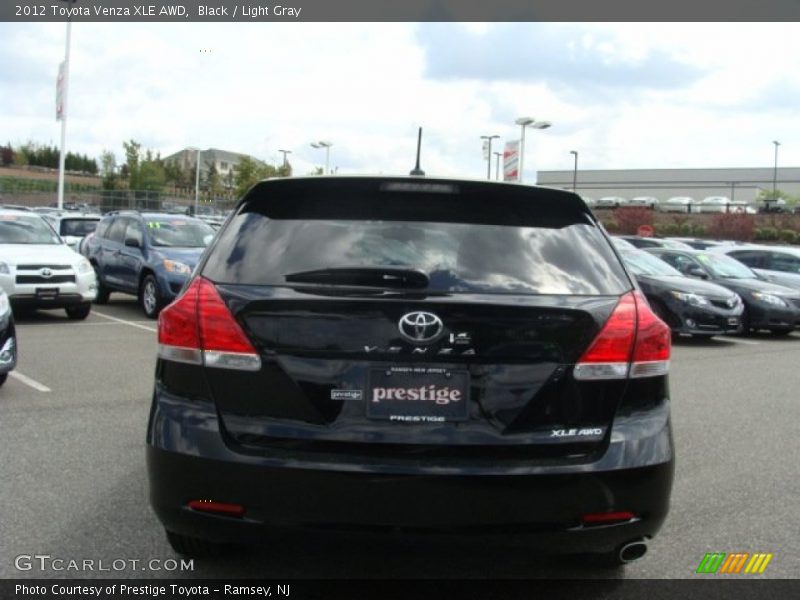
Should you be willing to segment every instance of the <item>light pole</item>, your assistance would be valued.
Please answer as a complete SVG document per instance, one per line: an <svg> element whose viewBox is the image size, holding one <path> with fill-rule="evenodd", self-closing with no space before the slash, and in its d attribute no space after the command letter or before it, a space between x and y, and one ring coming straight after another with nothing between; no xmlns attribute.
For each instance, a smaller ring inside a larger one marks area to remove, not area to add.
<svg viewBox="0 0 800 600"><path fill-rule="evenodd" d="M188 151L196 151L196 175L195 184L194 207L194 215L192 216L197 216L198 212L199 194L200 172L200 159L201 151L199 147L189 147L185 149Z"/></svg>
<svg viewBox="0 0 800 600"><path fill-rule="evenodd" d="M479 137L487 143L487 179L491 179L491 160L492 150L491 148L493 139L499 138L499 135L492 135L488 136L481 136Z"/></svg>
<svg viewBox="0 0 800 600"><path fill-rule="evenodd" d="M524 154L525 146L525 131L526 127L531 127L535 129L545 129L550 127L552 123L548 121L537 121L531 117L521 117L515 120L516 124L521 126L521 132L519 158L518 181L522 183L523 179Z"/></svg>
<svg viewBox="0 0 800 600"><path fill-rule="evenodd" d="M778 147L781 145L779 141L773 141L774 147L774 167L773 172L772 201L777 203L777 176L778 154Z"/></svg>
<svg viewBox="0 0 800 600"><path fill-rule="evenodd" d="M499 175L500 157L501 157L503 153L499 152L494 152L494 154L496 158L496 180L499 180Z"/></svg>
<svg viewBox="0 0 800 600"><path fill-rule="evenodd" d="M325 148L326 152L326 156L325 169L324 173L330 174L329 166L330 148L333 144L328 141L321 141L317 142L311 143L311 146L316 149Z"/></svg>
<svg viewBox="0 0 800 600"><path fill-rule="evenodd" d="M571 150L570 152L574 157L573 180L572 191L575 192L576 190L577 175L578 163L578 151Z"/></svg>
<svg viewBox="0 0 800 600"><path fill-rule="evenodd" d="M293 152L290 150L278 150L279 152L283 154L283 168L286 169L287 165L287 154L289 154Z"/></svg>
<svg viewBox="0 0 800 600"><path fill-rule="evenodd" d="M57 206L60 211L63 207L64 193L65 157L66 151L65 147L66 135L67 107L69 63L71 34L71 19L68 15L66 26L65 58L60 69L57 94L57 120L61 120L61 136L60 143ZM78 0L61 0L74 5Z"/></svg>

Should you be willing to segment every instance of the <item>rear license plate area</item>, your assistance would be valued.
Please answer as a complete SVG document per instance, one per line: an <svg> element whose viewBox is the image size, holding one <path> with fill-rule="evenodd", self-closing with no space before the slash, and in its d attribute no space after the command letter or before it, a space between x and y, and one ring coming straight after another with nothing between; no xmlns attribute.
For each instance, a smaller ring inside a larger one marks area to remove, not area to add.
<svg viewBox="0 0 800 600"><path fill-rule="evenodd" d="M455 370L438 367L412 366L408 367L391 367L371 370L366 401L366 415L370 419L412 423L438 423L450 421L464 421L468 419L469 385L469 373L464 370Z"/></svg>

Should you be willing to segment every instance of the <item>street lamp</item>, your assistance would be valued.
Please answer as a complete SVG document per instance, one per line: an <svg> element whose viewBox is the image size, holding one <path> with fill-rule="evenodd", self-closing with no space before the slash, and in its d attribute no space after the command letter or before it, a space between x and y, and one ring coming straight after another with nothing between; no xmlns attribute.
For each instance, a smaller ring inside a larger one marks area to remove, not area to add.
<svg viewBox="0 0 800 600"><path fill-rule="evenodd" d="M492 135L490 136L481 136L479 137L487 143L487 179L491 179L491 158L492 152L491 148L492 144L492 140L501 137L498 135Z"/></svg>
<svg viewBox="0 0 800 600"><path fill-rule="evenodd" d="M525 146L525 131L526 127L530 127L534 129L545 129L551 127L552 123L548 121L537 121L531 117L521 117L515 120L516 124L521 126L521 132L519 158L518 181L522 183L523 177L524 154Z"/></svg>
<svg viewBox="0 0 800 600"><path fill-rule="evenodd" d="M66 135L67 105L71 28L71 17L68 15L66 27L65 57L60 69L58 82L57 99L57 120L61 120L61 132L59 162L57 201L57 206L59 210L63 208L64 192L65 159L66 151L65 147ZM74 5L78 0L61 0Z"/></svg>
<svg viewBox="0 0 800 600"><path fill-rule="evenodd" d="M318 142L311 143L311 147L318 149L325 148L326 152L325 172L330 173L329 166L330 147L334 144L328 141L320 141Z"/></svg>
<svg viewBox="0 0 800 600"><path fill-rule="evenodd" d="M503 153L501 152L494 152L494 154L496 158L496 180L499 180L499 175L500 157L501 157Z"/></svg>
<svg viewBox="0 0 800 600"><path fill-rule="evenodd" d="M185 150L190 151L196 151L196 176L195 185L194 208L194 216L197 216L198 212L199 194L200 172L200 161L201 149L198 147L189 147Z"/></svg>
<svg viewBox="0 0 800 600"><path fill-rule="evenodd" d="M286 169L287 165L287 154L289 154L293 152L290 150L278 150L279 152L283 154L283 168Z"/></svg>
<svg viewBox="0 0 800 600"><path fill-rule="evenodd" d="M572 189L574 193L576 190L577 173L578 165L578 152L571 149L570 154L574 155L573 181Z"/></svg>
<svg viewBox="0 0 800 600"><path fill-rule="evenodd" d="M774 161L773 178L772 201L777 203L777 175L778 153L778 147L781 145L779 141L773 141L774 147Z"/></svg>

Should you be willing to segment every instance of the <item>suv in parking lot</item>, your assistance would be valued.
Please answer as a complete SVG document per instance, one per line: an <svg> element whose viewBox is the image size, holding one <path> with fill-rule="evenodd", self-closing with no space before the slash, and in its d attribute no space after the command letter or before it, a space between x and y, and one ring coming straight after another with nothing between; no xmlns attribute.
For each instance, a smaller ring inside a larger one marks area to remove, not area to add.
<svg viewBox="0 0 800 600"><path fill-rule="evenodd" d="M68 247L41 216L31 211L24 211L0 209L0 287L7 293L12 306L16 309L65 309L69 318L78 320L87 318L91 309L91 302L95 297L97 286L95 275L88 261Z"/></svg>
<svg viewBox="0 0 800 600"><path fill-rule="evenodd" d="M214 231L209 225L192 217L160 213L140 213L132 211L122 211L105 216L92 234L86 238L81 249L97 273L98 284L97 303L106 303L111 292L118 291L137 295L146 315L151 318L155 318L163 306L175 298L197 263L203 251L214 235Z"/></svg>
<svg viewBox="0 0 800 600"><path fill-rule="evenodd" d="M593 552L616 564L640 558L667 515L673 472L668 380L670 330L653 313L586 204L571 192L502 183L393 177L317 177L266 180L253 187L239 203L177 299L160 313L155 387L147 438L151 502L177 552L197 555L218 550L226 542L263 541L272 529L290 526L335 530L494 535L561 552Z"/></svg>

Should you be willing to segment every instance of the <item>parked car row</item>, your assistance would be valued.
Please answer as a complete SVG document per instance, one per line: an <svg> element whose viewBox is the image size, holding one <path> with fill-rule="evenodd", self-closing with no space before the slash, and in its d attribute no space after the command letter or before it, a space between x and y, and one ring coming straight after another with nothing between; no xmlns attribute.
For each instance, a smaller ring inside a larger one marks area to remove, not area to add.
<svg viewBox="0 0 800 600"><path fill-rule="evenodd" d="M654 310L675 332L703 336L759 330L766 330L778 335L787 335L800 325L800 250L795 248L748 245L720 244L702 249L676 246L676 240L624 236L615 239L615 244L629 268L635 275ZM644 248L647 253L630 249L630 245ZM754 272L749 265L761 267Z"/></svg>
<svg viewBox="0 0 800 600"><path fill-rule="evenodd" d="M661 200L652 196L639 196L628 198L617 196L607 196L596 199L587 196L583 196L584 201L593 209L612 209L622 207L644 207L668 213L738 213L755 214L759 212L768 212L762 207L740 200L732 200L724 196L708 196L699 201L689 196L676 196ZM776 203L770 212L778 212L775 207L781 206Z"/></svg>

